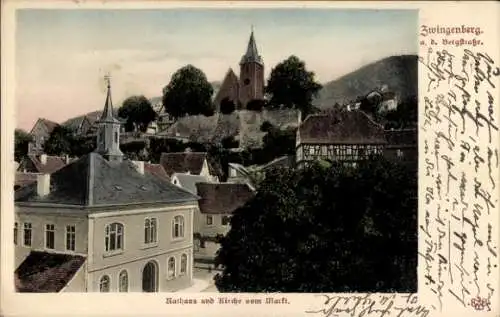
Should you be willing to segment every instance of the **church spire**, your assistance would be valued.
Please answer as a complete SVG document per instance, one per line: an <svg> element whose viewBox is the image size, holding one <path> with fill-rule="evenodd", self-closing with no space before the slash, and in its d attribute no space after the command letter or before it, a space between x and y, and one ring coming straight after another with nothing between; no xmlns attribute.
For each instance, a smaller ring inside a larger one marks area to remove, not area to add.
<svg viewBox="0 0 500 317"><path fill-rule="evenodd" d="M111 96L111 91L110 76L106 74L105 78L107 85L107 95L102 115L98 121L99 129L97 140L97 147L95 151L110 161L122 161L123 154L119 148L120 126L121 122L113 116L113 108Z"/></svg>
<svg viewBox="0 0 500 317"><path fill-rule="evenodd" d="M263 64L262 58L261 57L258 53L257 47L254 35L254 33L253 24L251 27L251 32L249 41L247 46L247 50L245 54L242 58L240 62L240 64L250 63L252 62L256 63Z"/></svg>

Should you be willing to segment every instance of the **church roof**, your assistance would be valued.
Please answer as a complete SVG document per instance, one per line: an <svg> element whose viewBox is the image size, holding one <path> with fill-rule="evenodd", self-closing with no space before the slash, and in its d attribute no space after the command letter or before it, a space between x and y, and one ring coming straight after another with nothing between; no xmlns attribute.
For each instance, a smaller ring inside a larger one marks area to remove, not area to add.
<svg viewBox="0 0 500 317"><path fill-rule="evenodd" d="M244 54L240 62L240 64L255 62L256 63L263 64L263 60L262 59L258 52L256 43L253 30L252 30L248 44L246 53Z"/></svg>
<svg viewBox="0 0 500 317"><path fill-rule="evenodd" d="M340 111L327 114L319 114L309 115L302 123L299 128L300 136L300 142L308 144L385 144L386 140L383 127L378 124L361 111Z"/></svg>
<svg viewBox="0 0 500 317"><path fill-rule="evenodd" d="M109 162L99 154L92 152L67 165L50 176L50 192L47 196L41 197L37 195L37 184L31 184L17 191L15 201L17 202L60 204L87 207L94 207L120 205L143 204L195 202L197 197L161 178L152 173L147 172L140 174L131 161L125 160L118 162Z"/></svg>

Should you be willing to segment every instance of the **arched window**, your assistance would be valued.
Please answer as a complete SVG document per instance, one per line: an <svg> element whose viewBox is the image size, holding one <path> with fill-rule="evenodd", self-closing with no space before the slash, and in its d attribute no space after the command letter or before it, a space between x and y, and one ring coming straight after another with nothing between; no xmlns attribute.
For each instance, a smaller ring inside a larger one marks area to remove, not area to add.
<svg viewBox="0 0 500 317"><path fill-rule="evenodd" d="M120 272L119 277L119 292L128 292L128 274L126 270L124 270Z"/></svg>
<svg viewBox="0 0 500 317"><path fill-rule="evenodd" d="M144 267L142 274L142 287L144 292L157 292L158 290L158 266L156 262L152 261L149 261Z"/></svg>
<svg viewBox="0 0 500 317"><path fill-rule="evenodd" d="M156 243L157 241L157 219L155 218L147 218L145 219L144 230L144 242L145 244Z"/></svg>
<svg viewBox="0 0 500 317"><path fill-rule="evenodd" d="M187 256L186 254L182 254L181 257L180 271L180 275L182 275L186 274L187 270Z"/></svg>
<svg viewBox="0 0 500 317"><path fill-rule="evenodd" d="M170 257L168 260L167 271L167 278L169 279L173 279L175 276L175 271L176 267L175 259L174 257Z"/></svg>
<svg viewBox="0 0 500 317"><path fill-rule="evenodd" d="M99 287L100 292L110 292L110 277L107 275L103 275L100 280Z"/></svg>
<svg viewBox="0 0 500 317"><path fill-rule="evenodd" d="M119 250L123 250L123 239L124 229L122 224L118 223L114 223L107 225L105 228L105 251L107 252Z"/></svg>
<svg viewBox="0 0 500 317"><path fill-rule="evenodd" d="M180 238L184 237L184 217L179 215L174 217L173 224L172 232L173 238Z"/></svg>

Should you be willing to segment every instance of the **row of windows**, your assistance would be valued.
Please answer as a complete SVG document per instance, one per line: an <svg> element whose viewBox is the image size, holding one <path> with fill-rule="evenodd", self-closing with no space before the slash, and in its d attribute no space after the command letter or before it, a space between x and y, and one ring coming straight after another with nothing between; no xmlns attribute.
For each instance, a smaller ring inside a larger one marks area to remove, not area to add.
<svg viewBox="0 0 500 317"><path fill-rule="evenodd" d="M120 223L113 223L105 226L105 239L104 243L106 252L119 250L123 250L124 246L124 225ZM158 223L157 218L146 218L144 224L144 244L153 244L158 242ZM185 226L184 221L184 217L180 216L175 216L172 222L172 237L175 239L179 239L184 237L184 230ZM50 249L55 249L55 236L56 228L54 224L46 224L45 229L45 248ZM66 242L65 244L66 250L75 251L76 235L76 225L68 225L66 228ZM23 246L32 247L33 232L32 231L32 224L27 222L23 224ZM19 229L17 221L14 228L14 244L18 244L18 234Z"/></svg>
<svg viewBox="0 0 500 317"><path fill-rule="evenodd" d="M221 225L225 226L230 224L230 217L228 216L223 216L221 219ZM206 222L207 225L213 225L214 223L213 216L211 215L207 215Z"/></svg>
<svg viewBox="0 0 500 317"><path fill-rule="evenodd" d="M67 225L66 227L65 236L66 234L65 249L68 251L75 251L76 237L76 225ZM45 242L44 244L46 249L55 249L55 224L45 224ZM23 245L28 247L32 246L33 233L32 232L32 223L23 223ZM17 245L19 232L18 224L16 221L14 229L14 244Z"/></svg>
<svg viewBox="0 0 500 317"><path fill-rule="evenodd" d="M142 272L142 285L143 291L150 292L154 292L158 291L158 267L156 262L151 261L146 264ZM129 288L128 273L126 270L122 270L118 276L118 292L128 292ZM176 276L176 261L175 257L170 257L167 261L167 279L172 281ZM110 292L111 279L109 275L103 275L99 281L99 292ZM187 254L181 254L179 276L183 276L187 273L188 259Z"/></svg>
<svg viewBox="0 0 500 317"><path fill-rule="evenodd" d="M107 224L105 228L105 251L108 252L122 250L124 249L124 225L120 223ZM146 218L144 222L144 243L147 245L156 244L158 241L158 223L157 218ZM173 218L172 225L172 239L180 239L185 237L185 225L183 216L178 215Z"/></svg>

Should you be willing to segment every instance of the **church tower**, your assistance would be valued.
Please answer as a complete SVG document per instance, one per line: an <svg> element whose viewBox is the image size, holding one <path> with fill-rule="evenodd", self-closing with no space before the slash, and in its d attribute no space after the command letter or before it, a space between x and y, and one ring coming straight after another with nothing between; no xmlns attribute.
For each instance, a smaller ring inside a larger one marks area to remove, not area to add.
<svg viewBox="0 0 500 317"><path fill-rule="evenodd" d="M123 159L123 154L120 149L120 124L122 123L113 116L113 109L111 95L110 77L106 75L107 87L107 95L103 112L97 123L99 124L97 139L97 147L95 151L100 154L106 159L111 162L121 162Z"/></svg>
<svg viewBox="0 0 500 317"><path fill-rule="evenodd" d="M246 52L243 56L240 62L240 79L239 99L241 108L245 109L248 102L254 99L258 99L260 100L264 99L264 64L262 59L258 52L253 30L253 27L252 29Z"/></svg>

